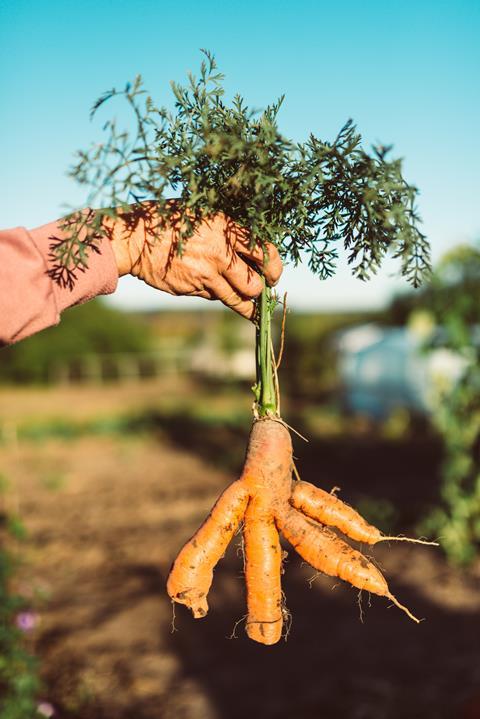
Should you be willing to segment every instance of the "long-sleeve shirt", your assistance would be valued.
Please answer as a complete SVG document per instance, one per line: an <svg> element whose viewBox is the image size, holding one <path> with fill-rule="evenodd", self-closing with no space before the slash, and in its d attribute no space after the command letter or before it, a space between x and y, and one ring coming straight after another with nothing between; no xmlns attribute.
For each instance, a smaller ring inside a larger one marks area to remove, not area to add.
<svg viewBox="0 0 480 719"><path fill-rule="evenodd" d="M56 221L31 230L21 227L0 231L0 346L16 342L45 328L59 323L61 312L71 306L83 303L98 295L114 293L118 282L118 271L113 252L108 239L104 237L99 246L99 253L91 252L88 259L88 268L83 272L77 272L76 280L72 290L62 287L47 274L52 265L52 259L49 255L52 237L61 237L62 233Z"/></svg>

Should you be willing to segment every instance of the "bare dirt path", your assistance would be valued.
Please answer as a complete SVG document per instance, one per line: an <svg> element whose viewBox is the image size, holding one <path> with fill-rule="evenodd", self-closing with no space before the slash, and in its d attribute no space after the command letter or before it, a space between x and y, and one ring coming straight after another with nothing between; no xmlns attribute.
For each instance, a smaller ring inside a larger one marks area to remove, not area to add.
<svg viewBox="0 0 480 719"><path fill-rule="evenodd" d="M172 607L165 593L165 578L175 553L202 520L222 487L232 479L228 474L157 437L87 437L68 441L27 442L2 449L2 471L14 481L13 494L30 535L26 547L25 587L34 584L49 597L40 604L40 623L35 636L36 651L42 658L48 699L56 708L58 717L89 719L238 719L250 716L265 719L337 719L478 719L480 715L480 593L477 580L449 569L431 550L419 547L384 547L375 552L400 599L428 620L417 626L381 599L363 597L364 623L360 621L356 594L326 578L317 580L311 590L305 580L313 573L290 554L284 586L294 623L288 641L268 649L247 641L240 623L236 639L228 639L236 622L245 612L240 560L233 546L216 573L209 617L195 622L184 608L176 608L176 630L172 634Z"/></svg>

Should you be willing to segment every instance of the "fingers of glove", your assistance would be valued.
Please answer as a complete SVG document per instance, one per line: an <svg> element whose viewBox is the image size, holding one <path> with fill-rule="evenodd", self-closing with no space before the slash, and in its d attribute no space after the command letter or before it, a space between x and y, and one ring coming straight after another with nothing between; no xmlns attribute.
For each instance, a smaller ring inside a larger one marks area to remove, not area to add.
<svg viewBox="0 0 480 719"><path fill-rule="evenodd" d="M237 255L235 255L228 267L223 272L223 276L232 287L236 291L245 298L255 298L262 292L263 286L263 282L259 274L253 269Z"/></svg>
<svg viewBox="0 0 480 719"><path fill-rule="evenodd" d="M244 298L240 296L224 277L218 275L211 286L207 288L214 298L218 299L228 307L244 317L248 319L252 319L255 311L255 306L253 301Z"/></svg>
<svg viewBox="0 0 480 719"><path fill-rule="evenodd" d="M239 241L236 246L236 251L243 256L250 259L261 267L267 283L269 286L276 285L281 276L283 269L283 265L278 251L274 245L270 243L266 243L265 247L265 251L260 247L249 248L247 243Z"/></svg>

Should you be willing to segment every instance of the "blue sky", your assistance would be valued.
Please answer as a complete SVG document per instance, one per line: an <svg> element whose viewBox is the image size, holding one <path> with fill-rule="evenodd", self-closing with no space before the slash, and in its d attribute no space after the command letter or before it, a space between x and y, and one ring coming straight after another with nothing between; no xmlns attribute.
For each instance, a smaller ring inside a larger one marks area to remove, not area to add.
<svg viewBox="0 0 480 719"><path fill-rule="evenodd" d="M64 214L64 204L84 204L84 193L66 176L74 151L101 137L101 126L110 110L92 124L87 117L92 103L106 88L120 86L140 72L158 104L171 103L169 80L184 81L187 71L199 68L201 46L213 51L226 78L227 92L240 92L252 106L261 107L285 93L286 99L279 121L285 135L301 140L310 132L331 140L347 118L353 117L367 144L374 142L394 143L394 153L404 158L405 177L420 188L419 208L436 258L455 244L480 238L480 141L480 3L476 0L461 1L345 2L275 1L213 2L95 1L0 0L0 139L1 151L0 190L0 226L37 226ZM292 306L324 309L379 306L406 283L395 278L396 265L391 263L369 284L349 279L348 269L341 266L335 279L321 283L305 270L287 270L280 289L288 289ZM196 307L201 300L172 299L127 277L111 300L123 306Z"/></svg>

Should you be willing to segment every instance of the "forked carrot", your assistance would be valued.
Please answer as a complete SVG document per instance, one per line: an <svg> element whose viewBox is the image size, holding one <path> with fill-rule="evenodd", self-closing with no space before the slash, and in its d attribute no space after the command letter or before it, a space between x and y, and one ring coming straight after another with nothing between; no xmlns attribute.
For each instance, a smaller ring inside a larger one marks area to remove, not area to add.
<svg viewBox="0 0 480 719"><path fill-rule="evenodd" d="M351 547L324 524L336 527L351 538L373 544L386 538L352 509L335 497L305 482L292 483L293 458L290 434L282 421L274 418L263 418L253 422L242 476L222 494L205 522L183 548L172 566L166 588L172 600L187 605L197 619L208 612L207 595L212 582L214 567L222 556L237 527L244 520L245 575L247 588L247 605L246 632L251 639L264 644L273 644L281 638L283 623L281 581L281 552L279 530L306 561L319 571L343 579L356 587L390 599L415 621L419 621L390 593L386 580L378 569L358 551Z"/></svg>

